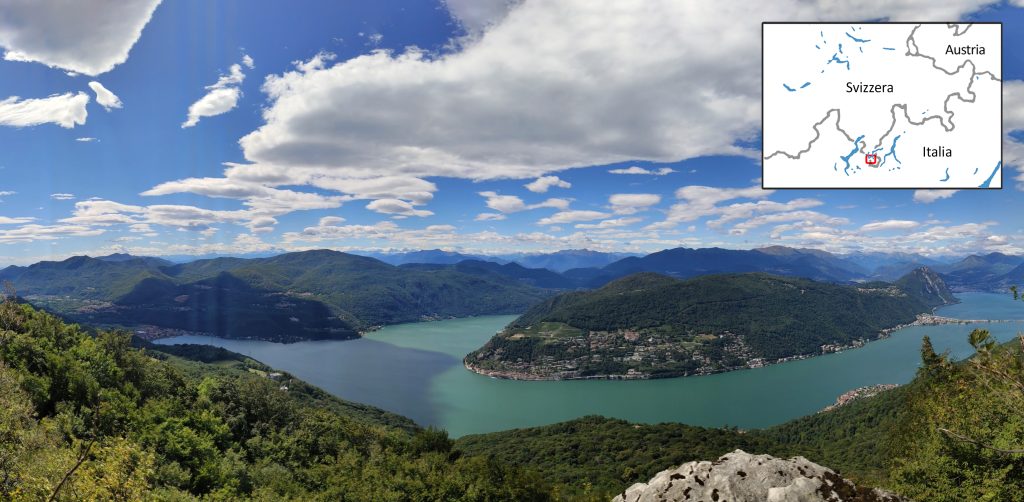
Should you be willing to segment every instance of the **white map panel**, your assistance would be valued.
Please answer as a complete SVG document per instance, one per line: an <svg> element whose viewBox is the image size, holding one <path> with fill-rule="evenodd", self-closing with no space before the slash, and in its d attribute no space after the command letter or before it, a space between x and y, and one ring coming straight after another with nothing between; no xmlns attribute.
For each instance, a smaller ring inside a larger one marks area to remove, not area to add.
<svg viewBox="0 0 1024 502"><path fill-rule="evenodd" d="M1001 24L914 24L894 23L810 24L764 23L763 30L763 186L767 188L1001 188L1001 58Z"/></svg>

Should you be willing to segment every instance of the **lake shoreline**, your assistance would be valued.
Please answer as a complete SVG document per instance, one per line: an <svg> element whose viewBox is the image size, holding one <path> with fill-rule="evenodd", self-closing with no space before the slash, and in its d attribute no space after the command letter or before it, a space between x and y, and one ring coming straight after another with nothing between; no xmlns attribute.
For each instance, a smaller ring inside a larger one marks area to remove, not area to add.
<svg viewBox="0 0 1024 502"><path fill-rule="evenodd" d="M741 365L679 375L653 375L639 372L622 374L570 376L535 374L520 371L482 368L468 360L468 354L462 361L465 369L474 373L492 378L517 381L566 381L589 380L661 380L711 375L764 367L799 360L804 360L863 347L869 343L889 338L893 333L906 328L917 326L958 325L997 323L1020 323L1024 321L1020 320L974 319L960 319L936 315L933 308L932 313L919 313L913 322L901 324L880 330L876 337L868 339L859 339L845 345L828 344L823 346L821 353L793 355L773 360L766 360L762 358L754 358ZM942 306L955 305L958 301Z"/></svg>

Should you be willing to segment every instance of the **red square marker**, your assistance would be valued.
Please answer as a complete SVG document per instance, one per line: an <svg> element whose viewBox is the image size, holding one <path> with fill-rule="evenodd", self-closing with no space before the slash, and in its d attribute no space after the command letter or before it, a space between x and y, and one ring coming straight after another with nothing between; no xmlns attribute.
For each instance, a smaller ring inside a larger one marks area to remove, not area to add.
<svg viewBox="0 0 1024 502"><path fill-rule="evenodd" d="M865 163L868 165L875 165L878 163L878 159L876 154L866 154Z"/></svg>

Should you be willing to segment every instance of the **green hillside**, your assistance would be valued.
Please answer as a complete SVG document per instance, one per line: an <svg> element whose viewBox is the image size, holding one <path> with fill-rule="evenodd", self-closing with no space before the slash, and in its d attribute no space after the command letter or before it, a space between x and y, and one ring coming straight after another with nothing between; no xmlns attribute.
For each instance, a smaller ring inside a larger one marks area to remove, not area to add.
<svg viewBox="0 0 1024 502"><path fill-rule="evenodd" d="M173 330L204 332L223 337L240 337L287 341L324 338L343 339L358 336L358 332L382 325L447 317L519 313L549 296L550 292L502 275L465 272L450 267L436 270L392 266L375 259L327 250L317 250L257 259L221 258L174 265L151 259L129 258L111 261L79 256L60 262L43 262L27 267L10 267L0 272L0 279L10 281L20 296L72 320L89 324L141 328L148 333L174 334Z"/></svg>
<svg viewBox="0 0 1024 502"><path fill-rule="evenodd" d="M1024 501L1024 340L1015 340L1001 347L994 346L985 331L977 330L969 335L978 351L971 359L955 363L933 352L927 337L922 348L922 366L913 382L872 397L859 399L833 410L803 417L771 428L745 431L696 427L679 424L634 424L621 420L598 417L587 417L555 425L460 437L455 445L470 454L491 456L510 465L537 469L547 481L610 497L636 481L646 481L657 472L688 461L712 459L736 448L783 457L801 455L860 483L886 488L914 500L959 502L969 500Z"/></svg>
<svg viewBox="0 0 1024 502"><path fill-rule="evenodd" d="M941 290L940 294L925 294L919 286L922 279L905 278L903 282L916 286L912 290L886 283L847 286L757 273L704 276L683 281L652 273L639 273L613 282L595 291L564 293L535 306L465 360L475 369L487 374L516 378L583 378L596 376L657 377L700 374L768 363L791 357L815 355L879 338L881 330L913 321L916 316L943 302L947 290L935 273L916 271Z"/></svg>
<svg viewBox="0 0 1024 502"><path fill-rule="evenodd" d="M420 429L406 419L366 406L340 401L286 374L271 374L264 365L230 352L200 347L132 348L129 334L104 332L93 338L75 326L24 305L6 303L0 306L0 500L243 500L551 500L551 488L534 475L484 457L468 456L454 449L444 432Z"/></svg>

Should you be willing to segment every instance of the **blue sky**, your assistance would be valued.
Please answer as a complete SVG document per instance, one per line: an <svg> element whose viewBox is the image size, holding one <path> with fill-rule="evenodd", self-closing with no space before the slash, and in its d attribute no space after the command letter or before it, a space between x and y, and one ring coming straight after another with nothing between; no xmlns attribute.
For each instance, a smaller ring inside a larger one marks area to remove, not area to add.
<svg viewBox="0 0 1024 502"><path fill-rule="evenodd" d="M1024 222L1012 209L1020 197L1024 93L1024 54L1011 48L1024 46L1024 8L980 2L898 2L847 11L829 2L767 2L755 9L742 2L656 2L608 7L584 0L303 2L176 0L88 1L69 9L42 2L0 2L0 193L0 263L27 263L79 254L199 255L261 253L328 247L342 250L439 248L488 253L582 248L644 252L679 246L747 248L777 244L837 251L905 251L947 256L990 251L1024 253ZM759 93L760 21L858 19L995 20L1004 22L1004 190L949 192L899 190L817 191L762 191L759 187ZM101 99L93 86L114 94Z"/></svg>

